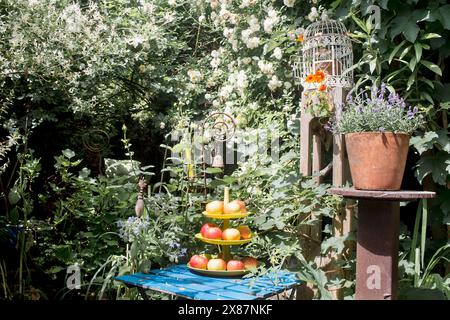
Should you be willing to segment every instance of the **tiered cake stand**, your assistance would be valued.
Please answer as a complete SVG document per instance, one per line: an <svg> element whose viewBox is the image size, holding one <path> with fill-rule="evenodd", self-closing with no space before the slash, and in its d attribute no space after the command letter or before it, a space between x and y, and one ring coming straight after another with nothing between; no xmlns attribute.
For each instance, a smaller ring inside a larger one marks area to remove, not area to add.
<svg viewBox="0 0 450 320"><path fill-rule="evenodd" d="M222 259L228 262L232 257L230 251L230 247L233 246L242 245L251 242L253 238L253 233L251 239L228 240L209 239L202 237L201 233L198 233L194 236L199 240L209 244L213 244L221 246ZM234 271L220 270L221 271L211 270L199 269L191 267L188 262L188 268L194 272L204 275L213 276L224 276L222 277L241 276L247 274L250 270L232 270ZM240 219L246 217L251 213L221 214L209 214L205 211L203 215L209 218L215 219L222 220L222 231L230 227L230 220ZM229 201L229 189L230 188L226 187L224 193L224 207Z"/></svg>

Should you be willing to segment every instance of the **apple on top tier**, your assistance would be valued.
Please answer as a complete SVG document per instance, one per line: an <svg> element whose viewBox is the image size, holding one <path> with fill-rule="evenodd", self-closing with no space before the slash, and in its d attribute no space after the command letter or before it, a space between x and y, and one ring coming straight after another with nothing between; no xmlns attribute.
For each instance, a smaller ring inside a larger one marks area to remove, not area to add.
<svg viewBox="0 0 450 320"><path fill-rule="evenodd" d="M225 205L223 201L220 201L216 200L211 202L206 205L206 210L207 214L232 214L247 213L247 210L244 202L240 200L237 199L230 202L226 204Z"/></svg>

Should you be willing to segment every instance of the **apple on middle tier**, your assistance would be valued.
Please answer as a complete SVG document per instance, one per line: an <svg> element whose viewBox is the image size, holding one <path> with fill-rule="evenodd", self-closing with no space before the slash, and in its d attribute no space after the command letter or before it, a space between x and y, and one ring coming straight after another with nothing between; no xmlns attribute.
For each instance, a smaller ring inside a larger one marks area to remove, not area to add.
<svg viewBox="0 0 450 320"><path fill-rule="evenodd" d="M203 225L200 231L201 235L205 238L209 239L224 240L235 240L246 239L250 239L252 235L249 227L244 225L240 226L236 228L228 228L222 231L218 226L213 223L208 223Z"/></svg>

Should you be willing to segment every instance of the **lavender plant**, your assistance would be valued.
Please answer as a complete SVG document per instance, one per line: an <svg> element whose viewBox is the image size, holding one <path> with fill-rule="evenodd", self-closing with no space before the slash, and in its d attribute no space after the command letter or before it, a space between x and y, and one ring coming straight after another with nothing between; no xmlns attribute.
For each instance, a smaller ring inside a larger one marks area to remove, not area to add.
<svg viewBox="0 0 450 320"><path fill-rule="evenodd" d="M386 85L382 84L380 88L374 86L370 93L370 98L367 92L360 91L356 98L348 94L346 106L343 109L340 116L335 118L332 124L332 132L342 134L357 132L394 132L411 134L422 125L423 121L422 116L419 114L417 106L407 106L403 98L393 91L387 94Z"/></svg>

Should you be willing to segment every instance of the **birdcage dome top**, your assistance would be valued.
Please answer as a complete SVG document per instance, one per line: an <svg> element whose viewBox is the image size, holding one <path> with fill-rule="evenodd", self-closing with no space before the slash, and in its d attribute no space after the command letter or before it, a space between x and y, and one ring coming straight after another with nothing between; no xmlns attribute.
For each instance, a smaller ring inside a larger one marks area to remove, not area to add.
<svg viewBox="0 0 450 320"><path fill-rule="evenodd" d="M338 35L347 35L347 30L344 24L339 21L326 18L327 19L320 20L313 23L306 28L304 36L305 40L320 36L326 36L331 34Z"/></svg>

